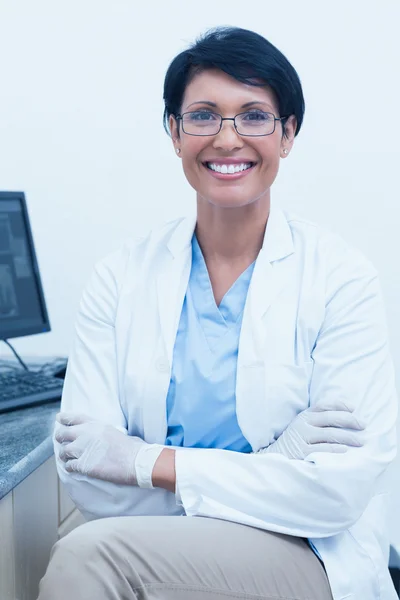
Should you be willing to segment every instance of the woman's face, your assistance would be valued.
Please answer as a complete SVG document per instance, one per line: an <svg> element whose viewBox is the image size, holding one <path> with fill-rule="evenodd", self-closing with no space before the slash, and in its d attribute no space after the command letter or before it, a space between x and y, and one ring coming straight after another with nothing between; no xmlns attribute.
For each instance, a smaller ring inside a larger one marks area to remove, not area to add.
<svg viewBox="0 0 400 600"><path fill-rule="evenodd" d="M221 131L213 136L195 136L185 134L180 126L178 134L177 122L173 116L168 119L175 149L180 148L180 156L185 174L190 185L196 190L199 199L220 207L237 207L246 205L261 199L269 200L270 196L269 190L278 173L280 160L288 155L293 144L296 125L296 118L292 115L286 123L287 138L282 136L283 131L281 121L276 121L274 134L257 137L240 136L235 130L233 121L223 121ZM221 114L224 117L233 117L239 113L256 109L273 113L276 117L280 117L274 92L268 86L259 87L241 83L220 70L207 70L195 76L186 88L181 109L181 114L189 111L206 110ZM234 159L244 163L256 163L253 167L242 172L240 176L234 175L231 180L228 175L222 177L209 168L205 163L224 164L229 165L229 159ZM251 106L243 108L243 105L252 102ZM216 105L211 106L203 101ZM288 154L283 152L286 147Z"/></svg>

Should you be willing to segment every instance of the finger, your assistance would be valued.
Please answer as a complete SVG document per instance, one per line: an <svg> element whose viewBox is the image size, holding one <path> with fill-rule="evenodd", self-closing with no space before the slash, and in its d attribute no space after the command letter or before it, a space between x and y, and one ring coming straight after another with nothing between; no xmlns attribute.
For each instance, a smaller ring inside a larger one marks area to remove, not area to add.
<svg viewBox="0 0 400 600"><path fill-rule="evenodd" d="M355 408L354 404L346 398L335 398L331 397L320 400L312 407L312 411L316 412L327 411L341 411L354 412Z"/></svg>
<svg viewBox="0 0 400 600"><path fill-rule="evenodd" d="M364 421L353 413L345 411L323 411L325 412L310 413L310 423L315 426L320 427L334 427L361 430L365 429L366 425Z"/></svg>
<svg viewBox="0 0 400 600"><path fill-rule="evenodd" d="M72 444L67 444L61 447L59 453L59 458L64 462L70 461L70 460L79 458L82 454L82 450L77 444L71 443Z"/></svg>
<svg viewBox="0 0 400 600"><path fill-rule="evenodd" d="M313 445L315 444L324 443L343 444L347 446L352 446L361 447L363 444L357 432L349 430L332 427L319 428L314 426L309 434L309 443Z"/></svg>
<svg viewBox="0 0 400 600"><path fill-rule="evenodd" d="M85 423L93 420L88 415L75 413L61 412L56 415L56 420L60 423L67 426L73 425L77 425Z"/></svg>
<svg viewBox="0 0 400 600"><path fill-rule="evenodd" d="M316 444L310 445L306 455L308 455L314 452L335 453L345 453L349 450L345 445L337 444L323 443L319 443L321 444Z"/></svg>
<svg viewBox="0 0 400 600"><path fill-rule="evenodd" d="M69 427L61 425L58 429L54 436L55 438L59 443L70 442L74 441L77 437L78 433L75 427Z"/></svg>
<svg viewBox="0 0 400 600"><path fill-rule="evenodd" d="M68 472L80 472L79 469L79 462L77 459L73 459L68 461L65 466L65 470Z"/></svg>

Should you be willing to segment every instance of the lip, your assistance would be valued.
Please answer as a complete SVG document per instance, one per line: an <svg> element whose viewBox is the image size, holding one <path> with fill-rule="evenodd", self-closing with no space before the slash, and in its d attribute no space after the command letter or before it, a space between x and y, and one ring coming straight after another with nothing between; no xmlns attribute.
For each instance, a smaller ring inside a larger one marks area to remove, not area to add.
<svg viewBox="0 0 400 600"><path fill-rule="evenodd" d="M228 157L223 159L221 158L212 158L202 161L203 164L208 163L213 163L217 165L230 164L239 164L256 163L257 161L251 159L243 158L228 158Z"/></svg>
<svg viewBox="0 0 400 600"><path fill-rule="evenodd" d="M229 174L230 173L225 174L214 171L208 168L204 162L202 165L205 170L213 177L217 179L221 179L227 181L235 181L238 179L246 176L253 171L257 163L254 163L252 167L243 171L237 173ZM206 161L209 162L214 162L212 161ZM249 162L254 162L252 161L246 161ZM221 164L226 164L225 162Z"/></svg>

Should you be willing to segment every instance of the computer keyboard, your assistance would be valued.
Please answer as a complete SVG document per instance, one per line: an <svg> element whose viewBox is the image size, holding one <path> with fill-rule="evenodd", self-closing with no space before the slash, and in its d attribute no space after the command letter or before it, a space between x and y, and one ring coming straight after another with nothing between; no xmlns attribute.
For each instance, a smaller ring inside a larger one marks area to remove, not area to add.
<svg viewBox="0 0 400 600"><path fill-rule="evenodd" d="M58 400L61 398L64 381L51 375L46 375L38 372L28 371L21 369L4 372L0 372L0 413L11 410Z"/></svg>

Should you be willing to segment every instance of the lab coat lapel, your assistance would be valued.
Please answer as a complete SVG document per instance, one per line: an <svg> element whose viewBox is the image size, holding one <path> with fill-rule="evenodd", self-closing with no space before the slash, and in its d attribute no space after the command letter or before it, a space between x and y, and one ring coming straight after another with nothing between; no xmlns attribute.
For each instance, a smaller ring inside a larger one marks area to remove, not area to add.
<svg viewBox="0 0 400 600"><path fill-rule="evenodd" d="M237 372L236 397L238 421L244 435L254 449L258 449L265 441L265 425L257 419L257 415L265 414L265 391L267 358L266 345L269 339L274 337L273 330L273 322L269 321L267 317L269 309L273 303L279 301L279 296L287 281L288 271L284 259L292 254L294 250L291 232L284 213L278 208L272 205L265 233L263 246L257 258L246 301L239 342Z"/></svg>
<svg viewBox="0 0 400 600"><path fill-rule="evenodd" d="M174 345L184 299L190 275L192 251L191 244L196 218L186 217L180 221L174 230L169 240L162 240L158 269L159 273L156 277L157 304L160 332L155 348L155 361L151 387L151 402L146 402L143 407L143 418L145 438L153 443L164 443L167 432L166 413L166 399L169 387L172 367Z"/></svg>
<svg viewBox="0 0 400 600"><path fill-rule="evenodd" d="M168 254L164 263L162 272L157 276L157 285L158 307L161 331L168 363L172 367L173 350L183 303L190 275L192 254L191 243L197 217L187 217L179 223L165 247Z"/></svg>

